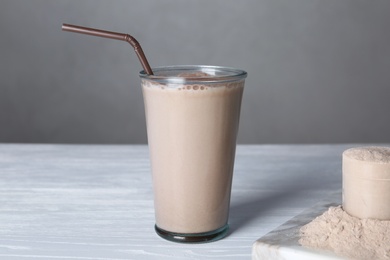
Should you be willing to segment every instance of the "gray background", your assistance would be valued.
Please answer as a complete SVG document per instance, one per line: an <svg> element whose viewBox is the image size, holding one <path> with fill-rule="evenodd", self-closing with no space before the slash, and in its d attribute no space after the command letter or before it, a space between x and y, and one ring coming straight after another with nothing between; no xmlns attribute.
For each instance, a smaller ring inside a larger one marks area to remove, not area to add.
<svg viewBox="0 0 390 260"><path fill-rule="evenodd" d="M131 34L139 40L152 66L183 64L200 64L232 66L247 70L249 75L246 82L238 143L295 143L390 142L389 98L390 66L390 1L342 0L251 0L243 1L223 0L203 1L157 0L130 1L86 0L79 1L65 0L0 0L0 142L99 143L146 143L145 121L138 72L141 67L130 45L123 42L104 39L61 31L61 23L70 23Z"/></svg>

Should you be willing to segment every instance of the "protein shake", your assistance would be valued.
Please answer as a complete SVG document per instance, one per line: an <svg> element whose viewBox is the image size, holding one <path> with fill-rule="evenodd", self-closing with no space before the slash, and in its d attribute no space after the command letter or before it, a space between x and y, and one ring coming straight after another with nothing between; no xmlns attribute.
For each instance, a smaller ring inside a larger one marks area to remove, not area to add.
<svg viewBox="0 0 390 260"><path fill-rule="evenodd" d="M212 241L222 238L227 232L228 227L227 222L235 152L235 147L244 81L247 75L245 71L225 67L207 66L184 66L156 68L152 70L138 41L132 35L110 31L67 24L62 24L62 30L128 42L134 49L144 70L140 74L142 81L146 112L148 135L152 166L155 201L156 219L156 232L163 238L178 242L203 242Z"/></svg>
<svg viewBox="0 0 390 260"><path fill-rule="evenodd" d="M205 66L182 66L153 69L154 76L141 74L144 99L153 178L156 221L156 230L159 235L170 240L182 242L204 242L218 239L226 235L232 178L241 102L246 74L242 71L228 68Z"/></svg>

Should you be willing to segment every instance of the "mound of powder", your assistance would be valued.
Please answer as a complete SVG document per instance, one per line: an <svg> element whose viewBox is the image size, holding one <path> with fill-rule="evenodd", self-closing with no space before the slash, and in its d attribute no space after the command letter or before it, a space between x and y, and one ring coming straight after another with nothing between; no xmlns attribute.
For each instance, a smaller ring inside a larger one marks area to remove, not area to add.
<svg viewBox="0 0 390 260"><path fill-rule="evenodd" d="M390 148L388 147L379 147L374 146L370 147L361 147L353 148L349 149L344 152L344 155L352 159L368 162L385 163L389 163L390 161Z"/></svg>
<svg viewBox="0 0 390 260"><path fill-rule="evenodd" d="M343 210L341 206L336 207L331 207L323 214L315 219L311 222L300 229L300 238L299 243L303 246L311 248L330 250L339 255L351 259L361 260L384 259L390 259L390 221L384 221L372 219L361 219L351 216Z"/></svg>

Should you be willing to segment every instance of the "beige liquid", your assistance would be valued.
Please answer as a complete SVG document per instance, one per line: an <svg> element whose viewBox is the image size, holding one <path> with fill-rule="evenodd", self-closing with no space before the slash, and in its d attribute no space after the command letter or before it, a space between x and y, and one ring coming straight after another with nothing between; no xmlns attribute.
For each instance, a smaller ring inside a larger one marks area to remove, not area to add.
<svg viewBox="0 0 390 260"><path fill-rule="evenodd" d="M222 227L227 224L236 142L244 82L220 84L216 86L204 85L184 85L180 89L166 87L144 80L142 81L147 123L148 137L152 168L155 205L156 223L159 228L172 232L183 233L196 233L212 231Z"/></svg>

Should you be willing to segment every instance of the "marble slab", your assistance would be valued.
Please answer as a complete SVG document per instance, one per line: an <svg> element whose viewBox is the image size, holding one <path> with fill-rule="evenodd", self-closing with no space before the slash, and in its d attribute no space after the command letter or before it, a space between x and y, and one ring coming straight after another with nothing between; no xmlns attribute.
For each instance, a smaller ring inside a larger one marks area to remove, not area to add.
<svg viewBox="0 0 390 260"><path fill-rule="evenodd" d="M301 246L298 241L299 239L299 229L327 210L330 206L336 206L341 204L341 191L339 191L334 193L314 206L304 211L290 220L256 241L253 245L252 250L252 259L255 260L332 260L343 260L345 259L329 251L311 249Z"/></svg>

